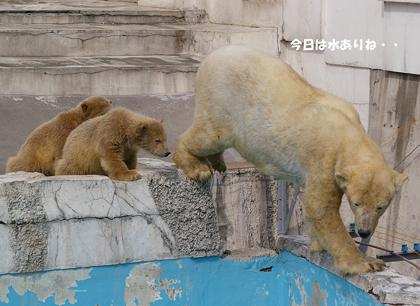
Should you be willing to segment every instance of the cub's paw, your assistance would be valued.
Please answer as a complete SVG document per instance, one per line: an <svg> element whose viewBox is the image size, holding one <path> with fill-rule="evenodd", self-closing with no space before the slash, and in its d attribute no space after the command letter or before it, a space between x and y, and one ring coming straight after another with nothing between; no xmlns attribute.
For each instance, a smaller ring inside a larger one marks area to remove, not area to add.
<svg viewBox="0 0 420 306"><path fill-rule="evenodd" d="M340 270L345 274L369 273L374 272L379 272L383 270L385 266L384 261L380 259L376 259L365 257L360 257L356 256L356 257L344 259L336 261L336 267Z"/></svg>
<svg viewBox="0 0 420 306"><path fill-rule="evenodd" d="M125 181L133 181L138 180L142 177L141 176L137 171L133 170L129 171L127 171L127 172L110 175L109 176L110 178L114 180Z"/></svg>

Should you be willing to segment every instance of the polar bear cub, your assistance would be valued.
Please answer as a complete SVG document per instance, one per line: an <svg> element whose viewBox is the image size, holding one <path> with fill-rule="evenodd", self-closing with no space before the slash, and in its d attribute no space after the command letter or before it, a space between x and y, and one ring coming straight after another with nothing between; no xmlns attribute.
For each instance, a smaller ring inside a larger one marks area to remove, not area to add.
<svg viewBox="0 0 420 306"><path fill-rule="evenodd" d="M137 153L141 148L152 154L159 157L167 157L170 153L167 144L167 136L162 124L162 120L157 120L121 107L112 110L102 117L93 119L81 125L70 133L63 150L63 157L57 162L56 171L56 175L82 175L93 174L106 175L115 180L128 181L137 180L141 178L140 174L135 170L137 165Z"/></svg>

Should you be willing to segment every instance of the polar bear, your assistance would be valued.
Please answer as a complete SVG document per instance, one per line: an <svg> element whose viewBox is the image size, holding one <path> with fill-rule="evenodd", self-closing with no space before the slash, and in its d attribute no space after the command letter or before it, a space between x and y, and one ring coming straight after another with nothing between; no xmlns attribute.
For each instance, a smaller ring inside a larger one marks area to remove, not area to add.
<svg viewBox="0 0 420 306"><path fill-rule="evenodd" d="M365 257L358 249L348 233L340 217L339 210L343 193L347 195L351 208L355 215L357 233L364 239L373 233L379 218L385 211L407 177L389 168L380 149L367 135L354 108L347 102L310 85L283 61L256 48L246 46L230 45L211 52L204 60L199 68L196 80L196 105L193 123L177 142L173 157L176 165L192 178L201 181L210 180L213 169L224 172L226 167L222 154L225 149L232 147L264 173L288 181L297 183L305 189L304 200L306 211L306 219L311 225L311 250L316 251L326 250L334 256L336 268L344 274L380 271L384 268L384 261Z"/></svg>
<svg viewBox="0 0 420 306"><path fill-rule="evenodd" d="M63 154L61 159L57 163L55 171L57 175L84 175L91 174L108 175L112 180L130 181L137 180L141 178L140 174L135 170L137 165L137 153L141 148L152 154L159 157L167 157L170 153L167 144L167 136L162 124L163 120L158 120L150 118L142 114L133 112L125 108L119 107L110 111L104 116L90 120L81 125L71 132L63 149Z"/></svg>
<svg viewBox="0 0 420 306"><path fill-rule="evenodd" d="M63 148L67 138L71 131L84 122L90 119L103 115L112 109L112 101L100 96L93 96L83 101L76 107L70 110L61 113L54 118L38 127L29 135L16 156L10 157L7 162L6 173L21 171L32 172L39 172L49 176L54 175L54 168L57 161L61 158Z"/></svg>

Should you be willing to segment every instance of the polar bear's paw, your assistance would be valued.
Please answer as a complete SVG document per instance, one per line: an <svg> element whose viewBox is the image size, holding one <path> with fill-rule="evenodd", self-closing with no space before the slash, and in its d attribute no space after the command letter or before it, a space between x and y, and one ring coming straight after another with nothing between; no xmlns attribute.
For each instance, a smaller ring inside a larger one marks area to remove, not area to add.
<svg viewBox="0 0 420 306"><path fill-rule="evenodd" d="M195 160L189 160L189 163L184 163L182 167L181 168L184 172L186 175L195 180L203 182L210 180L213 174L209 164L208 164L207 160L203 159L199 159Z"/></svg>
<svg viewBox="0 0 420 306"><path fill-rule="evenodd" d="M141 179L141 175L136 171L135 170L131 170L129 171L120 173L110 174L109 177L114 180L125 181L130 182L128 181L133 181Z"/></svg>
<svg viewBox="0 0 420 306"><path fill-rule="evenodd" d="M336 267L340 270L345 274L370 273L373 272L379 272L383 270L385 266L384 261L380 259L376 259L365 257L364 256L360 258L348 258L345 260L340 260L336 261Z"/></svg>
<svg viewBox="0 0 420 306"><path fill-rule="evenodd" d="M215 171L224 172L225 172L227 168L223 157L223 152L220 153L207 156L207 160L208 160Z"/></svg>

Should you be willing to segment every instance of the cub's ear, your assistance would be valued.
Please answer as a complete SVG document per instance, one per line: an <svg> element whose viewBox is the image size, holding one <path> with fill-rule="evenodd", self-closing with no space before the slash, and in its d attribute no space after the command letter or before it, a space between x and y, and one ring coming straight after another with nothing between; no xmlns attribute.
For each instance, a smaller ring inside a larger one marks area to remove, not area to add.
<svg viewBox="0 0 420 306"><path fill-rule="evenodd" d="M349 175L347 173L343 172L336 172L335 175L336 182L339 187L344 190L346 187L349 180Z"/></svg>
<svg viewBox="0 0 420 306"><path fill-rule="evenodd" d="M405 174L401 174L396 172L396 176L394 178L394 183L397 193L401 188L402 185L408 178L409 177Z"/></svg>
<svg viewBox="0 0 420 306"><path fill-rule="evenodd" d="M136 129L136 134L140 135L144 133L147 129L147 125L144 123L142 123L138 125Z"/></svg>
<svg viewBox="0 0 420 306"><path fill-rule="evenodd" d="M163 123L163 119L159 120L160 123L162 124Z"/></svg>
<svg viewBox="0 0 420 306"><path fill-rule="evenodd" d="M86 113L87 109L88 111L89 106L87 102L83 102L81 105L81 107L84 113Z"/></svg>

